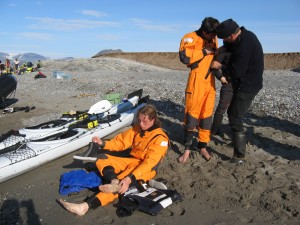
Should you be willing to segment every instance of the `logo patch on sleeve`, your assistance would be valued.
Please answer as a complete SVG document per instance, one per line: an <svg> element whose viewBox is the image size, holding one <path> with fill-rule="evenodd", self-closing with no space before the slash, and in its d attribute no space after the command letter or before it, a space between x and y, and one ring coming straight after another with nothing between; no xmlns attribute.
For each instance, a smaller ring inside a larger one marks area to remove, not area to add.
<svg viewBox="0 0 300 225"><path fill-rule="evenodd" d="M193 41L193 39L191 38L186 38L185 37L184 42L192 43Z"/></svg>
<svg viewBox="0 0 300 225"><path fill-rule="evenodd" d="M166 141L162 141L160 145L163 146L168 146L168 142Z"/></svg>

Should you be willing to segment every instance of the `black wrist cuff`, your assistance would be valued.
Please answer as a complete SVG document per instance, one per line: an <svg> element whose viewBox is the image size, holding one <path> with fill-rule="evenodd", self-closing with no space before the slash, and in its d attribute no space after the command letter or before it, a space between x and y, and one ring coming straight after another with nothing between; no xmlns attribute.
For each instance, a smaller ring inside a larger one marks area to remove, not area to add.
<svg viewBox="0 0 300 225"><path fill-rule="evenodd" d="M106 142L103 140L101 145L98 146L101 148L103 148L105 146Z"/></svg>
<svg viewBox="0 0 300 225"><path fill-rule="evenodd" d="M136 178L133 174L129 174L128 176L131 180L131 182L133 182L137 179Z"/></svg>
<svg viewBox="0 0 300 225"><path fill-rule="evenodd" d="M207 143L205 142L198 142L198 147L199 149L204 148L208 147L207 146Z"/></svg>
<svg viewBox="0 0 300 225"><path fill-rule="evenodd" d="M206 56L207 54L206 50L204 49L202 49L203 55Z"/></svg>
<svg viewBox="0 0 300 225"><path fill-rule="evenodd" d="M101 207L101 203L100 200L96 197L94 196L86 200L86 202L88 205L90 209L95 209L99 207L100 205Z"/></svg>

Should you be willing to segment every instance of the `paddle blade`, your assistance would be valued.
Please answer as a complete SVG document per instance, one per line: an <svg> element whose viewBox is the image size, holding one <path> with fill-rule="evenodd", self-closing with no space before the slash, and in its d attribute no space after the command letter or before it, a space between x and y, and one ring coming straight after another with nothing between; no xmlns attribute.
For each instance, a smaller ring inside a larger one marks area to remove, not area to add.
<svg viewBox="0 0 300 225"><path fill-rule="evenodd" d="M143 89L139 89L139 90L133 92L129 94L128 93L127 99L129 99L135 96L138 96L140 100L140 98L141 98L143 93Z"/></svg>
<svg viewBox="0 0 300 225"><path fill-rule="evenodd" d="M109 110L112 106L112 104L107 100L103 100L99 102L98 102L91 107L88 112L90 114L97 114L105 112Z"/></svg>

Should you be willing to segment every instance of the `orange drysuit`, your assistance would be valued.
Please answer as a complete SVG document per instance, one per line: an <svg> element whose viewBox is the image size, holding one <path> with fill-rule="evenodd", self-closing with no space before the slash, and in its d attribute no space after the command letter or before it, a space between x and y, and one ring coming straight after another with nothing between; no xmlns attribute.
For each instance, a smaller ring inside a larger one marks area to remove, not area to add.
<svg viewBox="0 0 300 225"><path fill-rule="evenodd" d="M105 141L104 149L112 151L122 151L132 147L132 149L130 153L131 157L117 157L106 154L101 158L97 160L96 165L102 176L103 176L103 169L108 166L112 166L114 168L118 178L120 180L131 174L138 180L148 181L156 175L156 171L159 165L166 154L169 144L169 139L162 129L155 125L147 131L141 131L139 126L135 126L128 130L118 135L110 141ZM119 195L111 193L111 194L100 192L95 196L100 200L102 206L106 205L114 200Z"/></svg>
<svg viewBox="0 0 300 225"><path fill-rule="evenodd" d="M210 140L210 130L212 123L212 116L214 108L215 94L216 94L215 87L215 78L210 74L209 69L214 55L205 55L204 49L207 45L213 48L217 48L217 40L216 38L211 41L207 41L196 34L196 32L192 32L187 34L182 38L179 51L180 61L185 64L191 69L189 75L185 93L185 115L184 122L186 130L191 131L195 129L198 125L198 141L202 143L208 143ZM185 145L186 149L192 146Z"/></svg>

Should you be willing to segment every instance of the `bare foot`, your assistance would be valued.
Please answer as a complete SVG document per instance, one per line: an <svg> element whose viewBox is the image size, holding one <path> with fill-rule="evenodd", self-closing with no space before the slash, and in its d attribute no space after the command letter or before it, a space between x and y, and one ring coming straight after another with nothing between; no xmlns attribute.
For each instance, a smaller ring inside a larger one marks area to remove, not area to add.
<svg viewBox="0 0 300 225"><path fill-rule="evenodd" d="M89 207L87 203L85 202L77 204L75 203L70 203L65 201L61 199L59 199L60 204L67 210L79 216L83 216L88 211Z"/></svg>
<svg viewBox="0 0 300 225"><path fill-rule="evenodd" d="M190 151L191 150L185 150L183 154L178 158L178 162L181 163L185 163L189 157Z"/></svg>
<svg viewBox="0 0 300 225"><path fill-rule="evenodd" d="M206 149L207 148L201 148L200 151L200 153L205 160L207 161L211 160L211 156Z"/></svg>
<svg viewBox="0 0 300 225"><path fill-rule="evenodd" d="M111 181L111 184L100 185L99 188L99 190L105 193L114 193L119 191L121 187L120 185L119 187L119 180L117 179L115 179Z"/></svg>

